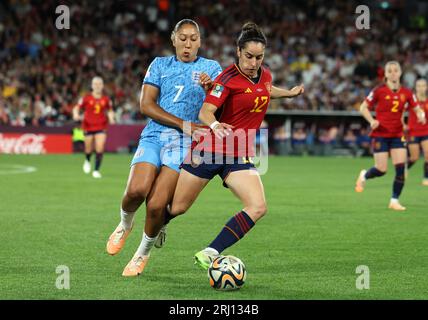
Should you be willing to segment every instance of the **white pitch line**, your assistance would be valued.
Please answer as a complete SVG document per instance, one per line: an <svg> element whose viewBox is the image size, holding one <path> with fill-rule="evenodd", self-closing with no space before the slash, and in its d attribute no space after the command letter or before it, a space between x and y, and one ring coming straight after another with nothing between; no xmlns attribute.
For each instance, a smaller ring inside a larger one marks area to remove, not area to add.
<svg viewBox="0 0 428 320"><path fill-rule="evenodd" d="M0 175L19 174L31 173L37 171L37 168L32 166L16 165L7 165L5 164L1 165L0 163Z"/></svg>

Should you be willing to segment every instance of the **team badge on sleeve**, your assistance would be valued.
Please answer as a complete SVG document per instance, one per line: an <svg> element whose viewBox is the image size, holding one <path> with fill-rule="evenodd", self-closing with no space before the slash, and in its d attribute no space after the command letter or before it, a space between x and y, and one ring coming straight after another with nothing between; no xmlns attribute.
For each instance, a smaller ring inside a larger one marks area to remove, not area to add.
<svg viewBox="0 0 428 320"><path fill-rule="evenodd" d="M210 95L214 96L218 98L220 98L224 89L224 86L220 85L221 84L216 84L214 88L211 90Z"/></svg>

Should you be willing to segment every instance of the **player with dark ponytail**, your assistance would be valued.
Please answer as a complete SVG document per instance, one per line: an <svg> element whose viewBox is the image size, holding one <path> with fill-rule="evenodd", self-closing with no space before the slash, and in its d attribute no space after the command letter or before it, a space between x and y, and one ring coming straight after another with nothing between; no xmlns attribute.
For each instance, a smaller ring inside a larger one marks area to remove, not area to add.
<svg viewBox="0 0 428 320"><path fill-rule="evenodd" d="M258 172L253 163L255 135L262 122L271 98L295 97L304 92L303 86L297 86L290 90L283 89L272 86L272 77L268 68L263 66L263 62L267 40L263 32L255 23L249 22L244 25L237 40L237 62L224 70L215 80L212 89L208 92L203 105L199 114L200 121L211 128L211 135L207 136L196 145L183 164L171 206L166 210L165 223L178 215L186 212L209 181L217 175L222 178L224 186L230 189L243 205L239 212L232 217L208 247L195 255L195 262L204 269L208 268L212 260L243 237L267 211L264 189Z"/></svg>

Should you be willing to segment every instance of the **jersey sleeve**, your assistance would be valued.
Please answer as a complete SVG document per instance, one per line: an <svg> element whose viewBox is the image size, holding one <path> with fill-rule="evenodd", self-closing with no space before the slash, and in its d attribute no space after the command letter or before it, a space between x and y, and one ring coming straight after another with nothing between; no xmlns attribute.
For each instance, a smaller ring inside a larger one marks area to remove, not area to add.
<svg viewBox="0 0 428 320"><path fill-rule="evenodd" d="M221 83L219 82L214 82L214 84L212 88L207 94L204 102L209 103L214 105L218 108L222 106L230 93L230 89Z"/></svg>
<svg viewBox="0 0 428 320"><path fill-rule="evenodd" d="M145 77L143 81L143 84L149 84L154 86L158 88L160 88L161 84L160 80L161 78L161 71L160 60L159 58L155 58L152 62L147 70Z"/></svg>
<svg viewBox="0 0 428 320"><path fill-rule="evenodd" d="M377 89L373 89L366 98L365 101L368 105L370 109L377 103L378 99L378 91Z"/></svg>
<svg viewBox="0 0 428 320"><path fill-rule="evenodd" d="M415 95L411 92L409 92L408 95L408 100L407 98L409 108L413 109L414 108L418 106L419 106L419 104L417 99Z"/></svg>
<svg viewBox="0 0 428 320"><path fill-rule="evenodd" d="M212 80L214 80L221 74L222 70L222 69L220 65L217 61L214 61L211 69L209 75Z"/></svg>
<svg viewBox="0 0 428 320"><path fill-rule="evenodd" d="M106 102L107 100L106 108L108 111L112 111L113 110L113 106L112 101L108 96L106 99Z"/></svg>
<svg viewBox="0 0 428 320"><path fill-rule="evenodd" d="M84 110L86 103L86 96L82 97L80 97L77 103L77 107L80 109L83 109Z"/></svg>

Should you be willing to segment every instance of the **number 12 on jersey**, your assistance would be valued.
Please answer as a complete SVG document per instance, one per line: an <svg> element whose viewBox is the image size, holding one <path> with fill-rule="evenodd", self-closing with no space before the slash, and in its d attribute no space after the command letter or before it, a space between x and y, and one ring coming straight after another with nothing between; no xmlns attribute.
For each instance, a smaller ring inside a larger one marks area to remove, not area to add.
<svg viewBox="0 0 428 320"><path fill-rule="evenodd" d="M268 100L268 97L266 96L262 96L260 97L256 97L256 99L254 101L254 108L249 112L262 112L263 107L265 106Z"/></svg>

